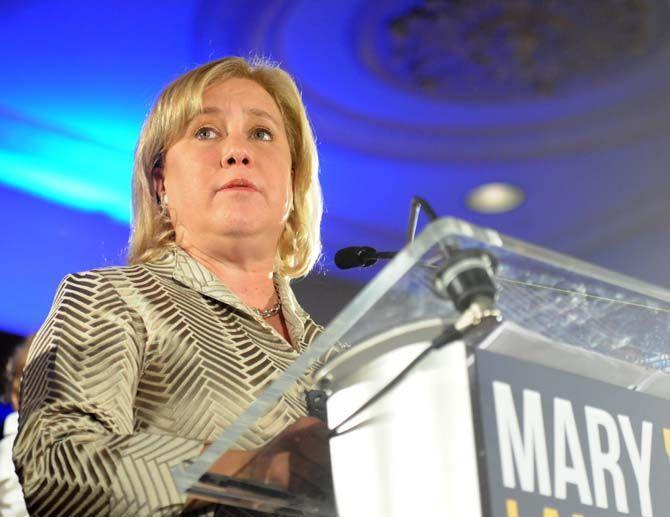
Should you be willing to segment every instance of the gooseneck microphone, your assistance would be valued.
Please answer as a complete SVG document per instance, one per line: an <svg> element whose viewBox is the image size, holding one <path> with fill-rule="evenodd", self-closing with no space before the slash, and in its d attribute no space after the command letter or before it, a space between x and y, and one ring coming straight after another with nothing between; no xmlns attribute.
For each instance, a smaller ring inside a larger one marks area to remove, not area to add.
<svg viewBox="0 0 670 517"><path fill-rule="evenodd" d="M391 259L395 256L396 252L379 252L372 247L364 246L352 246L340 250L335 254L334 261L336 266L341 269L348 269L358 267L368 267L374 265L380 259Z"/></svg>
<svg viewBox="0 0 670 517"><path fill-rule="evenodd" d="M498 267L498 259L487 250L475 248L464 249L445 243L443 238L436 242L445 259L440 263L424 264L420 261L417 266L430 267L429 276L433 277L433 290L438 297L451 301L460 315L453 322L450 315L441 334L432 340L427 347L388 382L356 409L330 429L329 437L334 437L347 431L340 430L355 417L375 403L402 381L429 353L459 341L468 331L484 322L499 323L503 317L496 307L497 288L495 277ZM335 264L342 269L373 266L379 258L394 258L395 252L378 252L373 248L365 246L343 248L335 254ZM415 195L412 199L406 244L411 245L414 241L420 209L423 208L432 222L438 217L428 202Z"/></svg>

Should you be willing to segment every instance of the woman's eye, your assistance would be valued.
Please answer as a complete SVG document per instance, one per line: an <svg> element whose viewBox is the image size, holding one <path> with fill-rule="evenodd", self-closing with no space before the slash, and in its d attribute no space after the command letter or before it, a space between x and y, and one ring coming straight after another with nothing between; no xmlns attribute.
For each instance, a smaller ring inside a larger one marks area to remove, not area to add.
<svg viewBox="0 0 670 517"><path fill-rule="evenodd" d="M195 137L200 140L211 140L217 136L216 130L210 127L203 127L198 129L195 133Z"/></svg>
<svg viewBox="0 0 670 517"><path fill-rule="evenodd" d="M252 131L252 136L254 139L261 140L269 141L272 140L272 135L269 130L262 128L257 128Z"/></svg>

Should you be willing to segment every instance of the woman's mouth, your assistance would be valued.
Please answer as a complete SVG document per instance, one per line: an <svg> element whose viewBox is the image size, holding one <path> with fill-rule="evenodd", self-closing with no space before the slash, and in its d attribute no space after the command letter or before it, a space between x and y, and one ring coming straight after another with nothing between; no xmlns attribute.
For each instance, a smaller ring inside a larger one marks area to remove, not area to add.
<svg viewBox="0 0 670 517"><path fill-rule="evenodd" d="M224 184L219 190L222 191L259 191L255 184L248 180L239 178L231 180Z"/></svg>

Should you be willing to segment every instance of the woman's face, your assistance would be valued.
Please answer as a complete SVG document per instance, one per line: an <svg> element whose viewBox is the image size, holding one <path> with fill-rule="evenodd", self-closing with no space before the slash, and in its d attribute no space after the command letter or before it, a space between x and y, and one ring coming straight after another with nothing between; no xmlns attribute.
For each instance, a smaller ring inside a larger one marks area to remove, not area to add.
<svg viewBox="0 0 670 517"><path fill-rule="evenodd" d="M166 153L162 177L157 178L157 190L167 193L170 216L177 232L177 241L196 245L211 242L214 236L246 237L261 236L276 246L289 213L292 200L290 150L281 114L275 102L265 89L255 82L247 79L234 78L213 84L205 91L202 101L203 111L191 121L182 137Z"/></svg>

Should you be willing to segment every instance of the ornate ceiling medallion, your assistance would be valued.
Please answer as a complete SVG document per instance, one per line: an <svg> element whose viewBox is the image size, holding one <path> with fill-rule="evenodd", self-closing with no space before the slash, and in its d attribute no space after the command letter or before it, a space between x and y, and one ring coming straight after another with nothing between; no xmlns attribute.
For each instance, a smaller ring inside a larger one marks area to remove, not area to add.
<svg viewBox="0 0 670 517"><path fill-rule="evenodd" d="M660 0L423 0L411 7L400 8L378 25L377 33L372 35L361 26L362 58L373 72L400 87L420 94L450 99L495 100L546 96L579 87L621 71L627 71L630 66L659 47L667 35L661 30L670 25L668 4Z"/></svg>

